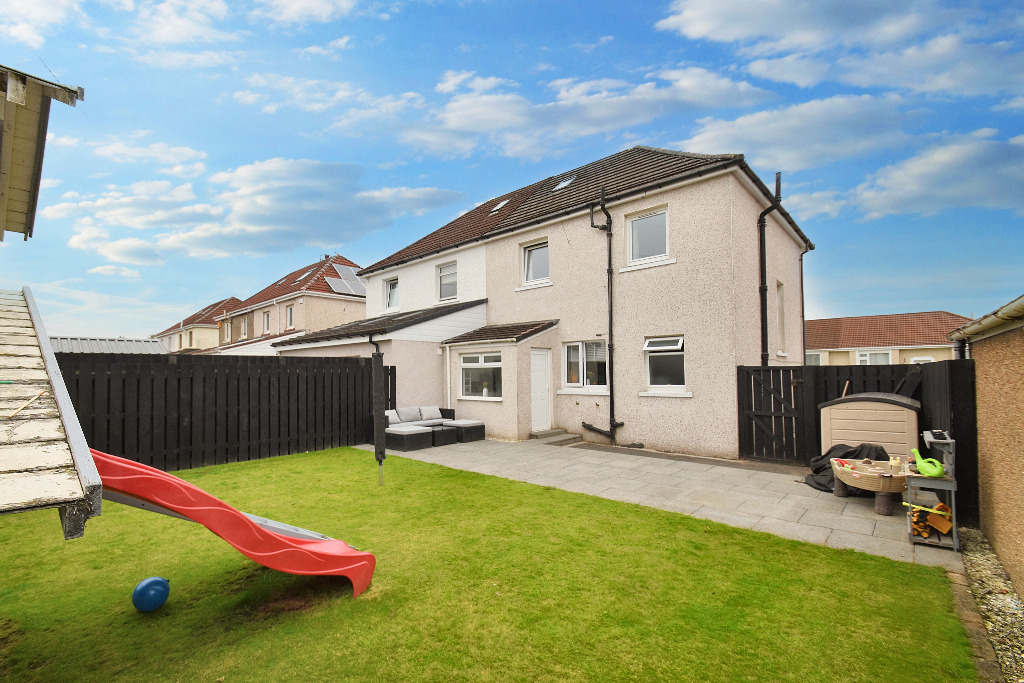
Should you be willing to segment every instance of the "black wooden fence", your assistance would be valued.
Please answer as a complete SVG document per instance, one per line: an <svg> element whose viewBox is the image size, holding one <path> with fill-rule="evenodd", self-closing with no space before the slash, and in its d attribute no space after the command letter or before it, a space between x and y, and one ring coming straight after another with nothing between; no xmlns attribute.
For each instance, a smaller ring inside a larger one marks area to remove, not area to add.
<svg viewBox="0 0 1024 683"><path fill-rule="evenodd" d="M977 436L974 383L974 365L972 360L954 360L919 365L843 366L738 367L739 452L741 458L806 465L811 458L821 454L820 404L847 394L866 392L893 392L913 367L921 370L920 384L911 396L922 402L918 430L945 429L956 441L956 471L958 482L958 506L962 520L977 519Z"/></svg>
<svg viewBox="0 0 1024 683"><path fill-rule="evenodd" d="M367 358L321 358L104 354L68 354L55 354L87 440L91 447L168 471L372 442L371 361ZM394 408L396 369L387 366L388 388L387 407Z"/></svg>

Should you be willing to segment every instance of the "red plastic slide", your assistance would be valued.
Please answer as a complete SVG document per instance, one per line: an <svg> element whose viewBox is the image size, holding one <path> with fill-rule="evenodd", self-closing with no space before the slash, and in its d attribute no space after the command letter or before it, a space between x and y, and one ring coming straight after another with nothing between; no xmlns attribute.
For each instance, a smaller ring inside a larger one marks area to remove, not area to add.
<svg viewBox="0 0 1024 683"><path fill-rule="evenodd" d="M303 575L341 575L352 581L355 597L370 585L376 561L373 554L356 550L342 541L333 539L311 540L291 537L264 529L245 514L193 485L170 474L145 465L90 449L104 489L152 503L202 524L248 558L267 567L287 573Z"/></svg>

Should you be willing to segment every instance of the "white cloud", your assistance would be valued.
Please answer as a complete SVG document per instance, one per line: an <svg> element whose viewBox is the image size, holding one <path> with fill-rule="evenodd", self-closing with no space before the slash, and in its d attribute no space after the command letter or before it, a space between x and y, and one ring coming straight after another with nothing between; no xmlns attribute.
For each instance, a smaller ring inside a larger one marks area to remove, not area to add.
<svg viewBox="0 0 1024 683"><path fill-rule="evenodd" d="M46 35L58 27L75 18L84 16L80 8L81 0L48 0L44 2L34 2L23 0L0 0L0 37L38 49L44 45Z"/></svg>
<svg viewBox="0 0 1024 683"><path fill-rule="evenodd" d="M215 24L228 18L229 6L224 0L163 0L162 2L142 1L138 6L134 22L134 38L141 44L178 44L222 42L240 40L240 33L220 30Z"/></svg>
<svg viewBox="0 0 1024 683"><path fill-rule="evenodd" d="M421 215L461 199L461 193L430 187L407 187L363 188L359 182L364 169L355 165L308 160L270 159L212 175L209 181L222 190L208 203L198 203L192 184L175 185L167 180L142 180L127 186L109 186L99 197L62 202L40 210L40 217L50 220L73 219L73 234L67 244L73 248L95 252L114 263L149 265L162 263L169 253L180 253L193 258L211 258L242 254L265 254L298 246L335 247L370 231L386 228L403 215ZM144 236L126 233L146 229Z"/></svg>
<svg viewBox="0 0 1024 683"><path fill-rule="evenodd" d="M589 44L583 43L578 43L573 46L588 54L592 52L597 48L614 40L614 36L602 36L594 43Z"/></svg>
<svg viewBox="0 0 1024 683"><path fill-rule="evenodd" d="M254 74L246 79L246 84L254 88L276 91L286 98L266 105L262 109L269 114L284 106L294 107L307 112L322 112L337 106L343 102L354 101L366 92L347 83L313 79L305 79L274 74ZM244 104L252 104L270 98L266 94L247 90L235 93L235 99Z"/></svg>
<svg viewBox="0 0 1024 683"><path fill-rule="evenodd" d="M136 270L117 266L107 265L105 266L99 266L88 270L87 273L109 276L113 276L131 279L140 279L141 273Z"/></svg>
<svg viewBox="0 0 1024 683"><path fill-rule="evenodd" d="M212 68L235 63L244 57L246 53L235 51L203 51L191 52L176 50L162 50L160 51L151 51L134 57L141 62L156 67L170 69L193 69Z"/></svg>
<svg viewBox="0 0 1024 683"><path fill-rule="evenodd" d="M148 146L138 146L119 141L104 144L96 144L93 154L123 163L132 163L136 161L151 161L166 164L174 164L206 158L206 153L187 147L172 147L164 143L155 143Z"/></svg>
<svg viewBox="0 0 1024 683"><path fill-rule="evenodd" d="M397 118L404 112L412 108L422 108L424 104L423 98L415 93L405 93L399 96L387 96L375 99L364 94L357 98L363 106L351 108L344 114L338 117L331 125L330 129L343 129L352 132L365 130L367 126L383 123Z"/></svg>
<svg viewBox="0 0 1024 683"><path fill-rule="evenodd" d="M742 106L765 100L770 94L745 82L733 80L702 68L682 66L653 73L647 82L635 83L614 79L579 80L575 79L557 79L546 84L553 97L549 101L535 102L505 88L516 84L505 79L477 77L473 72L447 72L435 89L452 97L427 117L400 132L399 139L424 151L449 157L464 155L481 144L491 145L507 156L539 158L562 146L567 141L594 134L614 132L684 110L720 106Z"/></svg>
<svg viewBox="0 0 1024 683"><path fill-rule="evenodd" d="M56 187L60 185L62 181L58 179L48 178L43 178L40 182L40 189L50 189Z"/></svg>
<svg viewBox="0 0 1024 683"><path fill-rule="evenodd" d="M1020 96L1009 100L993 107L993 111L1007 111L1024 110L1024 96Z"/></svg>
<svg viewBox="0 0 1024 683"><path fill-rule="evenodd" d="M796 193L784 198L784 204L787 210L799 221L807 220L820 215L836 218L848 202L841 195L839 191L819 191L810 193Z"/></svg>
<svg viewBox="0 0 1024 683"><path fill-rule="evenodd" d="M913 157L881 169L855 190L852 197L869 219L894 214L917 213L930 215L951 207L975 207L1012 210L1024 216L1024 195L1020 192L1024 184L1024 135L1003 141L994 138L996 131L983 129L971 135L958 137L926 149Z"/></svg>
<svg viewBox="0 0 1024 683"><path fill-rule="evenodd" d="M671 144L686 151L709 153L744 152L756 166L792 171L823 166L831 162L905 144L910 138L899 130L902 117L899 107L902 101L896 96L879 97L863 96L840 96L807 102L780 109L749 114L732 121L701 119L699 131L689 139Z"/></svg>
<svg viewBox="0 0 1024 683"><path fill-rule="evenodd" d="M54 145L64 147L76 146L80 143L79 139L68 136L56 136L53 132L48 132L46 136L46 141L48 145Z"/></svg>
<svg viewBox="0 0 1024 683"><path fill-rule="evenodd" d="M825 79L830 69L829 62L799 54L792 54L781 58L771 59L758 59L747 65L747 71L755 76L773 81L792 83L802 88L812 87Z"/></svg>
<svg viewBox="0 0 1024 683"><path fill-rule="evenodd" d="M294 51L302 57L309 58L316 56L327 57L333 59L338 59L338 51L352 48L351 41L351 36L347 35L331 41L325 46L314 45L298 49Z"/></svg>
<svg viewBox="0 0 1024 683"><path fill-rule="evenodd" d="M283 24L325 23L348 15L356 5L356 0L257 0L258 9L253 12L254 16L266 18L274 22Z"/></svg>
<svg viewBox="0 0 1024 683"><path fill-rule="evenodd" d="M192 164L177 164L170 167L158 169L159 173L165 174L184 179L188 179L197 177L203 173L205 169L205 165L201 162L196 162Z"/></svg>
<svg viewBox="0 0 1024 683"><path fill-rule="evenodd" d="M768 54L792 51L821 50L837 45L856 45L879 46L897 44L920 35L932 27L941 26L960 14L943 8L937 0L911 0L895 3L885 0L863 0L853 3L843 0L816 0L812 4L801 0L729 0L673 0L671 14L655 24L658 29L675 32L690 39L742 43L753 54Z"/></svg>
<svg viewBox="0 0 1024 683"><path fill-rule="evenodd" d="M1009 43L967 43L958 35L943 35L896 52L882 52L859 56L848 56L840 59L837 64L843 71L841 78L844 82L861 87L894 87L921 93L948 93L964 96L1015 94L1024 93L1024 53L1013 50Z"/></svg>

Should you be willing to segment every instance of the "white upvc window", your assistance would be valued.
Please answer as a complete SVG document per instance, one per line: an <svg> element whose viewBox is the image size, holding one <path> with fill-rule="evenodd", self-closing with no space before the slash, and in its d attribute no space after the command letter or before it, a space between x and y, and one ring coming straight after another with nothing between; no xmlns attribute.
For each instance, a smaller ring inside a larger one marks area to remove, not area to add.
<svg viewBox="0 0 1024 683"><path fill-rule="evenodd" d="M286 325L286 329L293 329L295 324L294 321L294 305L288 305L285 310Z"/></svg>
<svg viewBox="0 0 1024 683"><path fill-rule="evenodd" d="M887 365L891 363L891 355L889 351L881 350L861 350L857 352L857 365Z"/></svg>
<svg viewBox="0 0 1024 683"><path fill-rule="evenodd" d="M487 399L500 400L502 396L502 376L501 353L473 353L460 355L461 367L461 398Z"/></svg>
<svg viewBox="0 0 1024 683"><path fill-rule="evenodd" d="M540 242L536 242L523 246L522 255L523 274L522 279L524 285L529 285L545 283L550 281L549 246L547 240Z"/></svg>
<svg viewBox="0 0 1024 683"><path fill-rule="evenodd" d="M607 349L605 341L573 342L567 343L564 348L564 366L563 384L567 387L598 387L605 388L607 384Z"/></svg>
<svg viewBox="0 0 1024 683"><path fill-rule="evenodd" d="M183 335L184 334L180 333L177 336L177 349L180 350L183 348Z"/></svg>
<svg viewBox="0 0 1024 683"><path fill-rule="evenodd" d="M243 339L247 338L248 334L248 321L246 317L241 317L241 323L240 338Z"/></svg>
<svg viewBox="0 0 1024 683"><path fill-rule="evenodd" d="M805 352L805 365L812 366L821 366L821 354L817 352Z"/></svg>
<svg viewBox="0 0 1024 683"><path fill-rule="evenodd" d="M438 301L457 299L457 263L448 263L438 267Z"/></svg>
<svg viewBox="0 0 1024 683"><path fill-rule="evenodd" d="M384 298L385 308L389 310L393 310L397 309L399 305L398 278L392 278L384 281Z"/></svg>
<svg viewBox="0 0 1024 683"><path fill-rule="evenodd" d="M646 339L643 348L647 373L647 383L649 388L653 389L676 390L686 390L684 340L682 336Z"/></svg>
<svg viewBox="0 0 1024 683"><path fill-rule="evenodd" d="M222 321L223 333L224 342L226 343L231 341L231 324L230 319Z"/></svg>
<svg viewBox="0 0 1024 683"><path fill-rule="evenodd" d="M669 252L667 222L667 210L663 208L635 216L628 219L627 241L628 249L628 263L633 265L666 260Z"/></svg>
<svg viewBox="0 0 1024 683"><path fill-rule="evenodd" d="M188 331L188 348L193 348L194 346L194 333L192 330Z"/></svg>
<svg viewBox="0 0 1024 683"><path fill-rule="evenodd" d="M783 282L777 281L776 285L777 295L777 312L778 316L777 325L778 329L777 336L777 349L779 353L786 353L786 347L785 307L785 288Z"/></svg>
<svg viewBox="0 0 1024 683"><path fill-rule="evenodd" d="M270 334L270 323L271 317L269 311L265 311L263 314L263 334Z"/></svg>
<svg viewBox="0 0 1024 683"><path fill-rule="evenodd" d="M931 356L919 356L910 358L910 364L921 364L926 363L935 362L935 358Z"/></svg>

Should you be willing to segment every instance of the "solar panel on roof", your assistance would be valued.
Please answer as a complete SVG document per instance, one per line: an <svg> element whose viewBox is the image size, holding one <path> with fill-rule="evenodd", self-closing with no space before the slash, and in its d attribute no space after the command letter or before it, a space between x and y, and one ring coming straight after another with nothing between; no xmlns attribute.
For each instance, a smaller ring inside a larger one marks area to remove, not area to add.
<svg viewBox="0 0 1024 683"><path fill-rule="evenodd" d="M365 281L356 274L356 269L350 266L336 264L332 264L335 271L347 289L347 291L337 289L331 281L335 278L325 278L334 291L341 293L350 293L360 296L365 296Z"/></svg>

